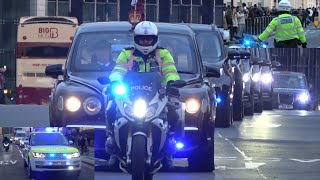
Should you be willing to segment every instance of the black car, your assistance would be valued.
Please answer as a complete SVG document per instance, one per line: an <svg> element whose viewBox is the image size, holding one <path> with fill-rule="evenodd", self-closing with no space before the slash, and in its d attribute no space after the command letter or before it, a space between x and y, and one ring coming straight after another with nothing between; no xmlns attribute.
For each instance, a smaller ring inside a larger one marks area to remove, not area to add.
<svg viewBox="0 0 320 180"><path fill-rule="evenodd" d="M233 122L233 105L232 105L234 93L234 68L231 61L227 56L228 54L227 50L224 45L219 29L215 25L195 24L184 24L192 28L196 36L198 46L203 64L208 72L212 72L218 74L220 73L220 77L209 78L209 81L214 84L215 84L217 96L217 102L216 127L229 127Z"/></svg>
<svg viewBox="0 0 320 180"><path fill-rule="evenodd" d="M311 99L309 91L309 87L305 74L300 72L278 71L274 71L273 74L274 81L273 86L273 108L278 109L295 109L310 110L311 108Z"/></svg>
<svg viewBox="0 0 320 180"><path fill-rule="evenodd" d="M105 125L105 121L104 110L106 105L101 94L104 87L99 83L97 79L102 76L108 76L113 68L100 69L95 66L91 65L92 52L102 40L111 45L110 59L115 60L123 48L129 47L133 47L133 41L132 26L127 22L106 22L102 23L89 23L81 25L76 32L64 70L61 65L52 65L47 67L46 72L47 76L59 79L50 97L49 109L51 126L79 125ZM159 45L168 49L171 53L175 60L177 69L181 78L187 82L186 86L180 89L180 100L184 102L186 106L184 128L185 132L184 136L186 141L185 148L178 152L176 156L188 157L189 161L189 166L194 170L214 170L214 147L213 142L214 138L214 124L216 109L215 90L211 84L204 79L207 77L219 76L219 74L209 73L204 72L202 63L193 32L189 27L183 25L166 23L156 23L159 30Z"/></svg>

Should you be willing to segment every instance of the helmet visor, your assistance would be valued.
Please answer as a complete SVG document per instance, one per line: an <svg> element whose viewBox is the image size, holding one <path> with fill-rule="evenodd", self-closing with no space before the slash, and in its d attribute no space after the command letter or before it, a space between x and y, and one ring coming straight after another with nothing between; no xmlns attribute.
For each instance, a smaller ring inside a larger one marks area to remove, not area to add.
<svg viewBox="0 0 320 180"><path fill-rule="evenodd" d="M158 37L154 35L136 35L134 38L135 43L141 46L152 46L158 41Z"/></svg>

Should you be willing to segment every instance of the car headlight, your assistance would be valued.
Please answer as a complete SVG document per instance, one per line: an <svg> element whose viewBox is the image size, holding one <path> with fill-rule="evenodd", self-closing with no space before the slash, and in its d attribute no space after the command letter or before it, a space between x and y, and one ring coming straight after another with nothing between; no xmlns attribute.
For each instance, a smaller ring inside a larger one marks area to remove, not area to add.
<svg viewBox="0 0 320 180"><path fill-rule="evenodd" d="M298 100L303 103L306 103L309 99L310 98L308 94L304 92L302 93L298 96Z"/></svg>
<svg viewBox="0 0 320 180"><path fill-rule="evenodd" d="M197 113L198 112L200 108L200 104L198 100L193 98L189 99L188 99L185 104L186 104L186 111L191 114Z"/></svg>
<svg viewBox="0 0 320 180"><path fill-rule="evenodd" d="M250 78L250 77L249 73L245 73L243 76L243 78L242 78L244 82L248 82Z"/></svg>
<svg viewBox="0 0 320 180"><path fill-rule="evenodd" d="M254 82L258 82L260 79L260 74L259 73L255 73L252 78L252 79Z"/></svg>
<svg viewBox="0 0 320 180"><path fill-rule="evenodd" d="M147 104L144 100L140 99L136 100L133 104L133 114L136 116L134 117L141 118L145 117L147 110Z"/></svg>
<svg viewBox="0 0 320 180"><path fill-rule="evenodd" d="M74 153L73 154L72 152L71 157L74 158L80 157L80 153L78 152Z"/></svg>
<svg viewBox="0 0 320 180"><path fill-rule="evenodd" d="M100 112L102 106L100 100L96 97L92 96L87 98L86 98L83 103L83 107L85 112L90 115L94 115Z"/></svg>
<svg viewBox="0 0 320 180"><path fill-rule="evenodd" d="M271 83L272 79L272 75L269 73L265 73L267 74L263 74L261 77L261 81L265 84Z"/></svg>
<svg viewBox="0 0 320 180"><path fill-rule="evenodd" d="M43 158L46 156L42 153L34 152L32 152L33 157L38 158Z"/></svg>
<svg viewBox="0 0 320 180"><path fill-rule="evenodd" d="M72 96L68 98L67 98L66 102L65 106L66 104L66 109L69 111L74 112L78 110L79 110L80 106L81 106L81 102L79 98Z"/></svg>

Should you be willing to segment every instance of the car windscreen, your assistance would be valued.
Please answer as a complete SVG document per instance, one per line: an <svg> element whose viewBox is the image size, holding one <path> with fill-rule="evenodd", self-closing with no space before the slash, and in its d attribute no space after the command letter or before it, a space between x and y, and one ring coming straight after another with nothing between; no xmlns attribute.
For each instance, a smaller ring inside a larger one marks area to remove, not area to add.
<svg viewBox="0 0 320 180"><path fill-rule="evenodd" d="M24 133L18 133L17 132L16 137L26 137L26 134Z"/></svg>
<svg viewBox="0 0 320 180"><path fill-rule="evenodd" d="M32 134L31 139L31 146L37 146L54 145L68 145L68 142L66 138L62 134L58 133L35 133L37 134Z"/></svg>
<svg viewBox="0 0 320 180"><path fill-rule="evenodd" d="M71 71L76 72L84 72L107 71L111 71L114 67L107 69L98 69L94 64L95 51L100 47L102 43L107 45L109 53L107 52L109 61L114 63L122 50L125 48L134 46L132 33L128 31L118 32L82 33L77 39L75 47L72 54L71 63ZM180 34L160 33L159 38L159 46L168 49L174 59L176 66L178 71L181 71L193 73L197 73L198 69L193 42L190 36Z"/></svg>
<svg viewBox="0 0 320 180"><path fill-rule="evenodd" d="M208 63L212 63L220 61L224 59L224 54L223 50L219 37L219 32L209 31L195 31L196 33L196 38L197 42L201 57L203 62Z"/></svg>
<svg viewBox="0 0 320 180"><path fill-rule="evenodd" d="M305 76L301 75L294 75L286 74L288 75L280 74L274 74L273 77L274 80L273 85L274 88L283 88L300 89L305 89L307 88L307 84Z"/></svg>

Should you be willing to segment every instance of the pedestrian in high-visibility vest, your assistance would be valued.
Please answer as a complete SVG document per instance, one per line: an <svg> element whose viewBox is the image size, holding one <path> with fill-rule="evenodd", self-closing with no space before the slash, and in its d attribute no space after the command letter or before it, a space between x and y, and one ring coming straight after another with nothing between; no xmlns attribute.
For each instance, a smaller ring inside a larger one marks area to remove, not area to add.
<svg viewBox="0 0 320 180"><path fill-rule="evenodd" d="M291 7L291 3L287 0L281 0L278 6L279 16L275 18L272 20L264 31L258 38L259 41L263 41L271 35L274 31L276 32L275 37L274 44L275 48L296 48L301 44L303 48L307 48L306 38L304 32L304 30L298 17L290 15Z"/></svg>

